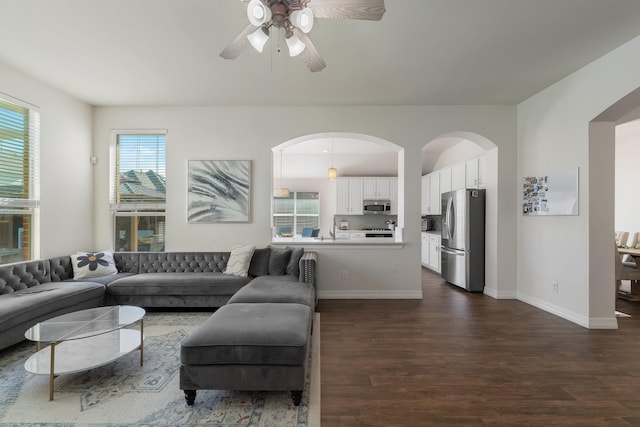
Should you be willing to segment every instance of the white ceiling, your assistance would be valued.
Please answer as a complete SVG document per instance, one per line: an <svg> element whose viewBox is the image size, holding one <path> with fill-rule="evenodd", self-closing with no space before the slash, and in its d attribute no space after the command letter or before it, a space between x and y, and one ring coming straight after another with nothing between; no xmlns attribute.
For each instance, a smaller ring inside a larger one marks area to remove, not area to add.
<svg viewBox="0 0 640 427"><path fill-rule="evenodd" d="M380 22L318 19L309 36L328 64L326 69L318 73L309 72L301 59L275 52L275 43L261 55L249 48L235 61L222 60L217 54L247 25L246 4L235 0L0 0L0 61L94 105L360 105L515 104L640 34L640 0L386 0L387 11Z"/></svg>

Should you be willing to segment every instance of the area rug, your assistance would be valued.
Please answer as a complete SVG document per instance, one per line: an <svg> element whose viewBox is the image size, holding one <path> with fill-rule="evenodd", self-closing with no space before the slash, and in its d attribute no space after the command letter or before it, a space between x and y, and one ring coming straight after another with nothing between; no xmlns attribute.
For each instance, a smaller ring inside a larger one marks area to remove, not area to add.
<svg viewBox="0 0 640 427"><path fill-rule="evenodd" d="M201 425L216 427L320 427L320 317L316 314L312 339L312 348L307 379L301 405L294 406L289 392L245 392L204 390L198 391L194 406L186 405L183 392L179 389L180 343L189 331L209 317L210 313L152 313L145 315L145 338L144 367L139 366L139 353L135 351L110 364L88 371L60 376L56 379L54 401L48 401L48 376L33 375L25 371L24 362L34 351L34 343L25 342L0 352L0 426L85 426L106 427Z"/></svg>

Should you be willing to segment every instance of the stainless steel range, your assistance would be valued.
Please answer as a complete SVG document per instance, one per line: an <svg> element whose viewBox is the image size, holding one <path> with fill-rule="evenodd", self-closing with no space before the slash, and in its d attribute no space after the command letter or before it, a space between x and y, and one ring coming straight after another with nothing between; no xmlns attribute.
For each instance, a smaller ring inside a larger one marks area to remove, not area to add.
<svg viewBox="0 0 640 427"><path fill-rule="evenodd" d="M368 238L390 238L394 237L394 232L388 229L384 228L363 228L363 231L365 231L365 237Z"/></svg>

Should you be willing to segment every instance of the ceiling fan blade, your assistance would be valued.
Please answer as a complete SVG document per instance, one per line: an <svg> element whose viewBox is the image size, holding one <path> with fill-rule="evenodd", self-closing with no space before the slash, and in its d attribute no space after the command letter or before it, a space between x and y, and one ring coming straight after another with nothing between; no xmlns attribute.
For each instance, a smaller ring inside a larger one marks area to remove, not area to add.
<svg viewBox="0 0 640 427"><path fill-rule="evenodd" d="M305 63L312 72L316 72L320 71L326 67L326 64L309 37L303 32L296 29L296 33L300 40L306 47L302 53L302 57Z"/></svg>
<svg viewBox="0 0 640 427"><path fill-rule="evenodd" d="M381 19L385 12L384 0L310 0L309 5L313 12L315 18L341 18L348 19L371 20L377 21Z"/></svg>
<svg viewBox="0 0 640 427"><path fill-rule="evenodd" d="M247 35L255 31L258 27L251 25L249 25L228 45L221 51L220 56L225 59L236 59L247 45L249 44L247 37Z"/></svg>

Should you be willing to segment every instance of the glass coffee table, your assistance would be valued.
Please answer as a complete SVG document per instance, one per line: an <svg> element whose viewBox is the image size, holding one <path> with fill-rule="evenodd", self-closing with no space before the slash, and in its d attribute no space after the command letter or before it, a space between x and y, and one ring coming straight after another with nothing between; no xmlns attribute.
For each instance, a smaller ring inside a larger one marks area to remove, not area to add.
<svg viewBox="0 0 640 427"><path fill-rule="evenodd" d="M32 374L45 374L50 376L49 400L53 400L55 376L83 371L107 364L135 350L140 349L140 365L143 366L143 318L146 310L133 306L109 306L83 310L62 315L37 324L25 332L25 337L30 340L36 342L36 352L25 363L25 369ZM139 322L139 331L127 327ZM41 349L41 343L48 343L51 345Z"/></svg>

